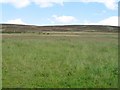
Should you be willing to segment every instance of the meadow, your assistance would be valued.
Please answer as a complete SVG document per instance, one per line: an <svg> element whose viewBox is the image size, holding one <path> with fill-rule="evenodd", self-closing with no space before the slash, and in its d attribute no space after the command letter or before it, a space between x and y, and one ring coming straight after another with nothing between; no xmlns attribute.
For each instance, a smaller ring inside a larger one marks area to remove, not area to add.
<svg viewBox="0 0 120 90"><path fill-rule="evenodd" d="M80 33L77 35L61 35L63 34L57 35L50 35L28 34L3 34L2 45L2 82L3 88L117 88L118 86L118 37L117 33L97 33L89 32L87 33Z"/></svg>

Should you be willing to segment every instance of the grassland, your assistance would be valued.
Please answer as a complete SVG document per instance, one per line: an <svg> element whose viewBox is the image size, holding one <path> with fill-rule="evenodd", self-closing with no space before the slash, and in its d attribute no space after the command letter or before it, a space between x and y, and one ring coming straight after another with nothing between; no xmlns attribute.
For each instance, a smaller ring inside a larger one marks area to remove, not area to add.
<svg viewBox="0 0 120 90"><path fill-rule="evenodd" d="M0 35L0 89L2 89L2 35Z"/></svg>
<svg viewBox="0 0 120 90"><path fill-rule="evenodd" d="M80 88L113 88L117 87L118 83L118 37L116 33L92 33L88 32L90 33L82 33L78 35L50 35L28 34L3 34L2 47L2 66L3 74L2 72L3 78L2 78L3 83L2 84L4 88L20 88L18 87L27 88Z"/></svg>

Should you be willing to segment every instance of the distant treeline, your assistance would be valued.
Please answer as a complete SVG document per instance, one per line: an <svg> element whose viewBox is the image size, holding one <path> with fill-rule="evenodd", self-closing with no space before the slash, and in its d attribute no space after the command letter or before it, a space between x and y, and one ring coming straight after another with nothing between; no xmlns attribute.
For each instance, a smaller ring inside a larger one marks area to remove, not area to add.
<svg viewBox="0 0 120 90"><path fill-rule="evenodd" d="M59 32L70 32L68 31L75 32L73 31L77 32L81 31L88 32L118 32L120 27L116 26L109 26L95 25L71 25L57 26L41 26L27 25L23 25L9 24L0 24L1 31L0 29L0 31L3 33L25 33L30 32L34 33L38 32L36 33L44 32L48 32L52 31Z"/></svg>

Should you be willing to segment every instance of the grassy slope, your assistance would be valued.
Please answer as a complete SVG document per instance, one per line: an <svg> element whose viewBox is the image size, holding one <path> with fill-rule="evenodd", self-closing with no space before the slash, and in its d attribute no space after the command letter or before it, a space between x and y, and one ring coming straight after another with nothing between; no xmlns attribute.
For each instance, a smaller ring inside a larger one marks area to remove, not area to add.
<svg viewBox="0 0 120 90"><path fill-rule="evenodd" d="M2 35L0 33L0 89L2 89Z"/></svg>
<svg viewBox="0 0 120 90"><path fill-rule="evenodd" d="M84 35L84 37L78 36L80 37L73 37L67 36L69 37L55 36L44 36L33 38L3 38L3 87L48 87L68 87L66 88L73 87L78 87L82 88L86 87L90 88L94 87L117 87L117 81L118 54L118 44L117 40L118 40L116 35L96 35L94 36Z"/></svg>

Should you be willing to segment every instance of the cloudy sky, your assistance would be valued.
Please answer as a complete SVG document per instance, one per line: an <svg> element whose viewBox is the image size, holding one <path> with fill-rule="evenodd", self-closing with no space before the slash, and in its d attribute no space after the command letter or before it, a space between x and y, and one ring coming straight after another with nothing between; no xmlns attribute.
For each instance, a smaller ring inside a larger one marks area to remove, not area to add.
<svg viewBox="0 0 120 90"><path fill-rule="evenodd" d="M108 25L117 26L118 24L118 1L120 0L0 0L0 6L2 6L2 19L0 19L0 23L20 24L39 25L63 25L67 24L72 25L78 24L76 25Z"/></svg>

